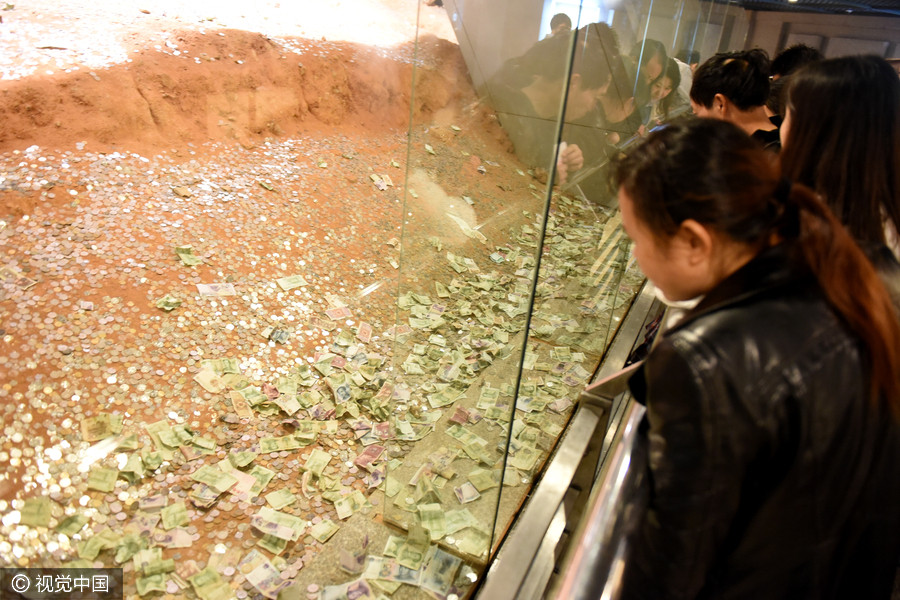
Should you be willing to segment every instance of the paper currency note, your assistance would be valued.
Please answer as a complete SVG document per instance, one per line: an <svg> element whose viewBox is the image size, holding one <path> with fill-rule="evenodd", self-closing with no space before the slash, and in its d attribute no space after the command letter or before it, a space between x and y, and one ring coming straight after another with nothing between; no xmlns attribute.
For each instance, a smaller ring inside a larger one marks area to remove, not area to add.
<svg viewBox="0 0 900 600"><path fill-rule="evenodd" d="M81 424L82 439L89 442L98 441L112 436L117 433L113 428L113 423L111 422L109 414L102 414L96 416L82 419Z"/></svg>
<svg viewBox="0 0 900 600"><path fill-rule="evenodd" d="M167 312L170 312L176 308L180 307L183 301L171 295L167 294L167 295L157 300L155 304L157 308L161 309Z"/></svg>
<svg viewBox="0 0 900 600"><path fill-rule="evenodd" d="M480 494L474 485L470 482L466 482L459 486L453 489L460 504L465 504L476 500L480 498Z"/></svg>
<svg viewBox="0 0 900 600"><path fill-rule="evenodd" d="M89 518L79 513L68 517L67 517L59 523L55 529L56 532L70 537L82 530L89 520Z"/></svg>
<svg viewBox="0 0 900 600"><path fill-rule="evenodd" d="M308 283L300 274L277 279L276 282L281 289L285 291L308 285Z"/></svg>
<svg viewBox="0 0 900 600"><path fill-rule="evenodd" d="M165 574L160 573L152 576L138 578L136 582L137 591L140 596L145 596L152 592L166 592L166 579Z"/></svg>
<svg viewBox="0 0 900 600"><path fill-rule="evenodd" d="M330 538L339 530L339 526L329 519L326 519L314 525L310 528L309 533L312 537L321 543L325 543Z"/></svg>
<svg viewBox="0 0 900 600"><path fill-rule="evenodd" d="M367 344L370 342L373 332L373 328L369 323L365 322L361 322L357 329L356 337L361 341Z"/></svg>
<svg viewBox="0 0 900 600"><path fill-rule="evenodd" d="M247 492L250 498L259 496L271 480L275 477L276 473L273 471L259 465L254 465L248 473L255 481Z"/></svg>
<svg viewBox="0 0 900 600"><path fill-rule="evenodd" d="M194 255L192 246L188 245L186 246L179 246L175 247L175 252L176 254L185 266L194 266L203 263L202 259Z"/></svg>
<svg viewBox="0 0 900 600"><path fill-rule="evenodd" d="M429 558L421 576L420 587L433 592L439 596L446 596L450 590L458 570L462 563L461 559L433 546Z"/></svg>
<svg viewBox="0 0 900 600"><path fill-rule="evenodd" d="M330 309L325 311L326 316L328 316L330 320L336 321L342 319L351 318L353 315L349 308L345 306L343 307Z"/></svg>
<svg viewBox="0 0 900 600"><path fill-rule="evenodd" d="M197 288L200 295L202 296L223 297L237 295L233 284L229 283L214 283L212 284L197 284Z"/></svg>
<svg viewBox="0 0 900 600"><path fill-rule="evenodd" d="M277 556L281 554L286 548L289 540L275 535L268 534L264 534L257 543L258 546L268 551Z"/></svg>
<svg viewBox="0 0 900 600"><path fill-rule="evenodd" d="M166 507L161 510L161 516L163 528L167 530L186 525L189 521L186 504L182 501L178 501Z"/></svg>
<svg viewBox="0 0 900 600"><path fill-rule="evenodd" d="M93 467L90 472L87 484L88 488L103 492L112 492L115 487L115 483L118 476L118 470L100 467Z"/></svg>
<svg viewBox="0 0 900 600"><path fill-rule="evenodd" d="M51 516L51 502L49 498L45 497L27 499L20 512L20 523L34 527L48 527Z"/></svg>
<svg viewBox="0 0 900 600"><path fill-rule="evenodd" d="M233 475L222 471L209 465L204 465L191 475L191 479L195 481L206 484L220 493L227 491L237 483L237 478Z"/></svg>
<svg viewBox="0 0 900 600"><path fill-rule="evenodd" d="M348 518L367 504L367 501L364 495L358 490L354 490L351 494L338 500L334 503L338 518L343 519L341 520Z"/></svg>
<svg viewBox="0 0 900 600"><path fill-rule="evenodd" d="M268 561L261 564L248 573L245 578L266 597L274 600L278 597L278 593L289 583L281 578L279 571Z"/></svg>
<svg viewBox="0 0 900 600"><path fill-rule="evenodd" d="M371 471L374 463L378 460L385 451L385 447L375 444L374 444L367 447L354 461L355 464L361 467Z"/></svg>
<svg viewBox="0 0 900 600"><path fill-rule="evenodd" d="M294 503L297 499L295 495L287 488L283 488L283 489L272 492L263 496L273 509L277 510Z"/></svg>
<svg viewBox="0 0 900 600"><path fill-rule="evenodd" d="M225 387L220 378L213 370L202 369L192 378L203 387L207 391L213 393L220 393L224 391Z"/></svg>
<svg viewBox="0 0 900 600"><path fill-rule="evenodd" d="M317 476L321 476L325 468L333 457L329 453L315 448L310 454L304 466L304 469Z"/></svg>

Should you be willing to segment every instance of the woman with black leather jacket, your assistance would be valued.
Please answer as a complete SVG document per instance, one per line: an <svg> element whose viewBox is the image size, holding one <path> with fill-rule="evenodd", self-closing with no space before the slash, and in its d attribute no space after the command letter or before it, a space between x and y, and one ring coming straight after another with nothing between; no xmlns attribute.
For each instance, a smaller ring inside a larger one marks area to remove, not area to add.
<svg viewBox="0 0 900 600"><path fill-rule="evenodd" d="M770 156L736 126L724 121L701 119L659 130L621 161L616 170L623 224L635 243L634 253L645 274L671 300L703 299L675 326L664 333L630 383L634 397L648 408L641 435L650 448L646 471L649 489L649 507L630 543L623 579L623 598L746 598L750 599L889 598L900 549L900 328L886 289L867 258L837 220L810 189L782 180Z"/></svg>

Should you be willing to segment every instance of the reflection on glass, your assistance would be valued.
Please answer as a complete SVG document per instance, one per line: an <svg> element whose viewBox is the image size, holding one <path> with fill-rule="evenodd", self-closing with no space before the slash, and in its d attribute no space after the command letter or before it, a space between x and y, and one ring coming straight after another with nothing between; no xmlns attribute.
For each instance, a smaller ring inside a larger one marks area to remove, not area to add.
<svg viewBox="0 0 900 600"><path fill-rule="evenodd" d="M542 10L509 11L509 3L444 0L477 95L465 108L425 121L414 115L410 127L400 252L397 322L392 329L394 378L384 396L390 403L393 442L389 445L383 518L399 529L397 554L408 553L406 563L435 547L476 567L485 565L502 539L571 416L575 399L594 372L643 279L633 262L610 183L610 167L616 156L650 129L687 112L690 66L674 60L675 47L693 49L704 38L708 13L699 3L634 1L614 7L598 2L545 2ZM427 81L428 65L417 64L414 81ZM559 25L558 14L567 14L572 29Z"/></svg>

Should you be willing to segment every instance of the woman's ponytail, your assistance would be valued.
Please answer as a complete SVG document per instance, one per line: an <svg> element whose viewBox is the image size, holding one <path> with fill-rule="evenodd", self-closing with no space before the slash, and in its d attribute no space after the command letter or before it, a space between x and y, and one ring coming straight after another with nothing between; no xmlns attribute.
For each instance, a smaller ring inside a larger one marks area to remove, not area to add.
<svg viewBox="0 0 900 600"><path fill-rule="evenodd" d="M868 350L868 361L871 366L870 378L873 401L883 396L896 415L900 415L900 321L887 291L874 267L845 228L812 190L802 185L792 185L786 199L786 215L793 213L798 216L796 232L791 232L790 215L784 221L783 234L795 233L797 248L816 277L830 304L856 334L861 338Z"/></svg>

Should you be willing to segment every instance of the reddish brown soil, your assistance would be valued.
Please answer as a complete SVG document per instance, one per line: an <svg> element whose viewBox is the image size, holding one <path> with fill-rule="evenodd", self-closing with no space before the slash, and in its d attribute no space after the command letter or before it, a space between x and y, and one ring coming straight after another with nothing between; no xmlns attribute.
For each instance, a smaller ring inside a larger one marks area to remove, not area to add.
<svg viewBox="0 0 900 600"><path fill-rule="evenodd" d="M228 30L217 33L185 32L174 37L185 54L178 56L148 48L135 55L132 62L107 69L40 76L0 84L0 152L25 148L33 144L48 148L69 148L77 142L86 141L92 146L144 151L186 143L233 139L248 144L268 136L292 136L301 133L379 133L404 129L408 123L413 64L384 57L378 50L351 43L327 43L326 52L300 55L283 49L260 33ZM421 117L434 113L465 92L466 74L456 45L433 37L420 41L420 51L427 53L416 76L414 114ZM411 56L413 47L399 49Z"/></svg>

